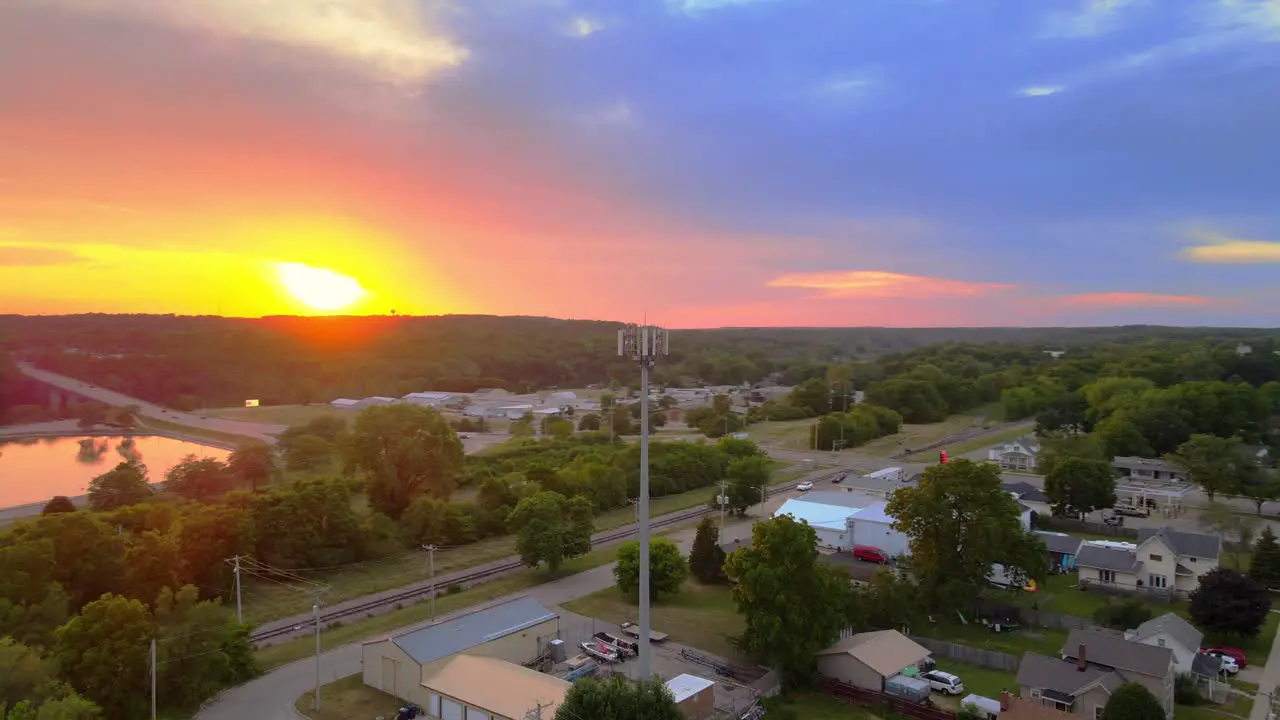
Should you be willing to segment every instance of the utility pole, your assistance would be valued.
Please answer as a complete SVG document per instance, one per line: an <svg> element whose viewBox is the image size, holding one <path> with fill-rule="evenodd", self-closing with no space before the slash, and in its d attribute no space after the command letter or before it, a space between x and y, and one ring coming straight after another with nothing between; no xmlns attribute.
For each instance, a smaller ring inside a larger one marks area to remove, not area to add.
<svg viewBox="0 0 1280 720"><path fill-rule="evenodd" d="M641 416L639 512L641 516L639 524L639 653L640 677L643 682L652 682L652 671L650 577L649 441L650 437L649 416L649 390L650 372L658 356L668 354L669 335L665 329L647 325L629 325L618 332L618 354L638 361L641 373Z"/></svg>
<svg viewBox="0 0 1280 720"><path fill-rule="evenodd" d="M726 487L726 481L722 478L720 485L720 493L718 500L720 507L720 523L719 530L721 537L722 542L723 540L723 532L725 524L725 519L727 502Z"/></svg>
<svg viewBox="0 0 1280 720"><path fill-rule="evenodd" d="M431 620L435 623L436 615L436 588L434 570L434 558L437 547L433 545L423 545L422 549L426 550L428 554L428 567L429 577L431 584L430 596L431 608Z"/></svg>
<svg viewBox="0 0 1280 720"><path fill-rule="evenodd" d="M236 555L233 559L234 565L234 583L236 603L236 614L238 623L243 624L241 592L241 579L240 556Z"/></svg>
<svg viewBox="0 0 1280 720"><path fill-rule="evenodd" d="M157 691L156 687L157 669L157 646L156 641L153 637L150 646L151 674L151 716L152 720L156 720L157 714L157 705L156 701Z"/></svg>
<svg viewBox="0 0 1280 720"><path fill-rule="evenodd" d="M550 707L552 703L542 704L539 702L535 707L528 710L525 715L525 720L543 720L542 712L544 708Z"/></svg>
<svg viewBox="0 0 1280 720"><path fill-rule="evenodd" d="M315 683L313 709L319 711L321 707L321 693L320 689L321 685L320 679L321 675L320 670L321 648L319 604L319 599L317 596L313 609L313 615L315 627Z"/></svg>

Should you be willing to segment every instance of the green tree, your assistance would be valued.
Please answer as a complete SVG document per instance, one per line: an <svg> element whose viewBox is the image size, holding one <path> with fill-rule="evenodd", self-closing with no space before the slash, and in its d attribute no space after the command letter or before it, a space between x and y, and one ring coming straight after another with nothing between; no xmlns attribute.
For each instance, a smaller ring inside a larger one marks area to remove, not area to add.
<svg viewBox="0 0 1280 720"><path fill-rule="evenodd" d="M801 383L792 389L788 397L788 403L793 406L805 408L816 415L822 415L831 411L831 388L825 379L813 378Z"/></svg>
<svg viewBox="0 0 1280 720"><path fill-rule="evenodd" d="M725 581L724 568L726 554L719 544L719 529L710 517L702 519L697 527L697 533L689 557L689 567L694 577L704 584L717 584Z"/></svg>
<svg viewBox="0 0 1280 720"><path fill-rule="evenodd" d="M121 462L112 470L91 480L88 487L88 505L93 511L103 512L143 502L153 497L153 491L147 480L146 470L145 466L130 462Z"/></svg>
<svg viewBox="0 0 1280 720"><path fill-rule="evenodd" d="M579 419L578 428L579 431L590 432L599 431L601 428L601 418L599 414L593 413L586 413Z"/></svg>
<svg viewBox="0 0 1280 720"><path fill-rule="evenodd" d="M544 563L552 571L557 570L564 560L579 556L589 551L591 529L589 520L584 523L583 515L590 517L590 503L584 498L567 499L559 493L543 490L520 500L508 520L509 528L517 535L516 542L517 550L526 566L535 568Z"/></svg>
<svg viewBox="0 0 1280 720"><path fill-rule="evenodd" d="M1133 682L1124 682L1113 692L1103 711L1101 720L1166 720L1167 716L1164 708L1156 697L1143 685Z"/></svg>
<svg viewBox="0 0 1280 720"><path fill-rule="evenodd" d="M1076 457L1070 457L1057 464L1045 478L1045 492L1052 504L1054 514L1061 516L1090 513L1098 509L1114 507L1116 500L1115 486L1116 482L1115 472L1107 461Z"/></svg>
<svg viewBox="0 0 1280 720"><path fill-rule="evenodd" d="M572 436L574 432L574 426L571 420L567 420L562 418L548 418L543 422L542 429L543 433L552 437L559 439L566 439Z"/></svg>
<svg viewBox="0 0 1280 720"><path fill-rule="evenodd" d="M312 478L298 481L251 496L252 520L256 548L252 554L261 561L274 567L289 568L324 567L354 562L360 559L360 552L367 537L359 515L353 506L353 491L350 483L334 479Z"/></svg>
<svg viewBox="0 0 1280 720"><path fill-rule="evenodd" d="M1211 503L1219 493L1229 493L1238 488L1244 468L1241 464L1240 438L1226 438L1203 434L1196 434L1165 459L1189 474L1189 481L1200 486Z"/></svg>
<svg viewBox="0 0 1280 720"><path fill-rule="evenodd" d="M753 529L751 547L739 549L728 556L725 565L726 575L734 584L731 594L745 621L746 629L741 639L742 648L777 668L786 684L801 684L812 681L816 653L834 643L848 623L847 611L852 603L852 588L847 578L819 560L814 529L787 516L782 516L756 524Z"/></svg>
<svg viewBox="0 0 1280 720"><path fill-rule="evenodd" d="M1274 472L1255 467L1252 471L1244 470L1246 478L1237 489L1240 494L1254 503L1257 515L1261 517L1264 503L1280 499L1280 479Z"/></svg>
<svg viewBox="0 0 1280 720"><path fill-rule="evenodd" d="M443 498L449 496L463 474L463 448L456 435L445 419L433 409L409 405L389 405L366 408L357 417L347 444L347 464L363 473L367 479L370 505L393 519L398 518L415 498L423 494Z"/></svg>
<svg viewBox="0 0 1280 720"><path fill-rule="evenodd" d="M166 473L165 490L191 500L209 502L233 489L235 479L229 472L226 464L214 458L199 458L190 454Z"/></svg>
<svg viewBox="0 0 1280 720"><path fill-rule="evenodd" d="M74 512L76 509L73 503L68 497L59 495L50 499L42 509L42 514L53 514L70 512Z"/></svg>
<svg viewBox="0 0 1280 720"><path fill-rule="evenodd" d="M656 601L662 597L677 594L690 573L690 567L675 542L665 537L650 538L650 598ZM640 569L640 546L638 541L629 541L620 546L617 553L617 561L613 571L618 588L630 597L638 597Z"/></svg>
<svg viewBox="0 0 1280 720"><path fill-rule="evenodd" d="M926 380L902 377L888 380L872 385L867 391L866 400L876 405L896 411L902 418L903 422L915 424L939 422L947 417L949 413L947 402L933 383Z"/></svg>
<svg viewBox="0 0 1280 720"><path fill-rule="evenodd" d="M289 471L307 472L327 469L332 465L334 450L332 444L323 438L315 435L305 434L293 436L281 444L285 466Z"/></svg>
<svg viewBox="0 0 1280 720"><path fill-rule="evenodd" d="M1248 574L1250 578L1266 589L1280 588L1280 544L1270 526L1266 526L1259 536L1253 548Z"/></svg>
<svg viewBox="0 0 1280 720"><path fill-rule="evenodd" d="M574 682L565 694L563 702L556 708L554 720L583 720L589 718L603 720L679 720L683 717L669 690L658 680L636 683L621 675L615 675L605 679L586 677Z"/></svg>
<svg viewBox="0 0 1280 720"><path fill-rule="evenodd" d="M1271 603L1269 592L1253 579L1231 568L1218 567L1201 577L1200 585L1190 594L1188 611L1196 626L1206 632L1256 638L1270 611Z"/></svg>
<svg viewBox="0 0 1280 720"><path fill-rule="evenodd" d="M148 695L148 646L154 635L153 619L144 603L115 595L107 594L83 607L80 613L57 631L54 652L62 674L79 693L102 707L108 717L142 717L147 713L146 699Z"/></svg>
<svg viewBox="0 0 1280 720"><path fill-rule="evenodd" d="M728 510L741 515L752 505L763 501L765 489L771 476L771 468L768 459L758 456L740 458L731 461L726 471L727 479L726 489Z"/></svg>
<svg viewBox="0 0 1280 720"><path fill-rule="evenodd" d="M259 442L241 444L228 458L227 465L229 471L239 482L255 491L273 481L279 473L274 452L269 445Z"/></svg>
<svg viewBox="0 0 1280 720"><path fill-rule="evenodd" d="M894 527L908 536L911 550L911 565L926 601L933 609L951 609L965 606L985 589L994 564L1001 564L1017 585L1029 577L1042 581L1047 571L1048 556L1043 544L1035 534L1023 528L1017 503L1001 486L1000 470L993 465L958 458L945 465L935 465L926 470L918 486L899 488L892 496L885 511L895 519Z"/></svg>
<svg viewBox="0 0 1280 720"><path fill-rule="evenodd" d="M154 602L154 618L163 639L157 646L159 667L158 686L163 689L162 701L166 707L186 708L195 706L225 687L245 682L257 674L249 628L236 622L234 612L216 600L201 601L196 587L186 586L175 592L168 589L161 591Z"/></svg>

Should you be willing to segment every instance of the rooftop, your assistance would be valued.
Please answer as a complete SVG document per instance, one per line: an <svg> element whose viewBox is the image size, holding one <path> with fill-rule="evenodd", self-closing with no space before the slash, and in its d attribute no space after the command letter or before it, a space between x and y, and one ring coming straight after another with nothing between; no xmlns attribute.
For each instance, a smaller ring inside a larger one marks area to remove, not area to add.
<svg viewBox="0 0 1280 720"><path fill-rule="evenodd" d="M1173 613L1167 613L1140 624L1134 631L1132 639L1140 641L1159 634L1163 632L1179 643L1185 648L1195 650L1199 649L1203 640L1203 633L1179 616Z"/></svg>
<svg viewBox="0 0 1280 720"><path fill-rule="evenodd" d="M1028 483L1019 481L1002 484L1002 488L1006 491L1016 496L1019 501L1026 502L1033 502L1045 504L1049 503L1049 498L1044 494L1042 490Z"/></svg>
<svg viewBox="0 0 1280 720"><path fill-rule="evenodd" d="M667 681L666 686L674 697L676 703L679 703L710 687L714 687L714 681L689 674L682 674Z"/></svg>
<svg viewBox="0 0 1280 720"><path fill-rule="evenodd" d="M1139 545L1153 538L1159 539L1177 555L1208 559L1218 559L1221 553L1222 541L1220 536L1200 533L1181 531L1166 527L1157 529L1147 528L1139 529L1138 540Z"/></svg>
<svg viewBox="0 0 1280 720"><path fill-rule="evenodd" d="M544 622L558 618L558 615L547 609L532 597L522 596L416 630L389 638L418 664L425 664L452 655Z"/></svg>
<svg viewBox="0 0 1280 720"><path fill-rule="evenodd" d="M1019 686L1052 691L1061 695L1072 697L1080 693L1090 686L1099 683L1112 690L1123 682L1113 671L1088 664L1082 671L1075 662L1028 652L1022 656L1015 681Z"/></svg>
<svg viewBox="0 0 1280 720"><path fill-rule="evenodd" d="M571 684L562 679L494 658L477 656L459 655L450 659L439 669L424 679L422 685L446 696L504 718L525 718L530 708L541 706L546 718L554 715Z"/></svg>
<svg viewBox="0 0 1280 720"><path fill-rule="evenodd" d="M1141 565L1134 551L1102 546L1091 543L1084 543L1079 546L1076 562L1076 566L1095 568L1128 573L1135 572Z"/></svg>
<svg viewBox="0 0 1280 720"><path fill-rule="evenodd" d="M1077 555L1081 550L1082 539L1068 534L1043 531L1036 531L1035 533L1044 543L1048 552L1072 555Z"/></svg>
<svg viewBox="0 0 1280 720"><path fill-rule="evenodd" d="M1131 672L1149 676L1164 677L1169 670L1173 657L1172 650L1131 641L1106 633L1089 630L1073 629L1069 634L1067 642L1062 651L1065 658L1075 660L1082 645L1088 662L1124 672Z"/></svg>
<svg viewBox="0 0 1280 720"><path fill-rule="evenodd" d="M790 515L798 521L806 522L812 527L840 531L846 530L847 519L863 520L869 522L892 523L892 518L885 513L886 502L880 499L867 498L871 503L860 507L809 501L809 497L788 499L775 511L774 516L783 515ZM830 495L838 495L841 493L826 493ZM844 493L856 497L855 493Z"/></svg>
<svg viewBox="0 0 1280 720"><path fill-rule="evenodd" d="M896 630L881 630L855 634L818 653L819 656L847 653L863 663L882 676L889 677L927 658L931 654L928 650Z"/></svg>
<svg viewBox="0 0 1280 720"><path fill-rule="evenodd" d="M1140 469L1156 471L1175 472L1182 472L1181 469L1161 459L1155 458L1146 458L1131 456L1120 456L1112 458L1112 466L1131 470Z"/></svg>

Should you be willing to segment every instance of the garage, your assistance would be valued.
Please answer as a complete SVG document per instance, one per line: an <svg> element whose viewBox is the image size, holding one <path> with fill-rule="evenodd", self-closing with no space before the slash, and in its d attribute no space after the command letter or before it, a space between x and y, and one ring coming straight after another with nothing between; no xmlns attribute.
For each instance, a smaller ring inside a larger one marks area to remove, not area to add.
<svg viewBox="0 0 1280 720"><path fill-rule="evenodd" d="M920 663L930 656L930 652L898 631L885 630L854 634L817 654L817 664L820 675L858 688L882 692L885 679L906 671L913 674Z"/></svg>

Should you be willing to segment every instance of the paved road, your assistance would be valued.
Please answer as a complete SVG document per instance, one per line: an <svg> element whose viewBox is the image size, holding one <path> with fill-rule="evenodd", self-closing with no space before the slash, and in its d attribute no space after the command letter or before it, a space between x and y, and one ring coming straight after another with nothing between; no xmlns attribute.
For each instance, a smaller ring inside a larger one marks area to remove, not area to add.
<svg viewBox="0 0 1280 720"><path fill-rule="evenodd" d="M1262 678L1258 681L1259 691L1256 697L1248 720L1268 720L1272 710L1272 697L1280 680L1280 635L1278 635L1269 653L1265 667L1262 672ZM1275 609L1271 612L1280 612Z"/></svg>
<svg viewBox="0 0 1280 720"><path fill-rule="evenodd" d="M233 688L219 696L196 715L196 720L294 720L298 717L292 706L297 698L313 689L316 675L315 658L309 658L279 668L247 684ZM613 586L612 563L531 589L518 595L530 595L549 607L556 607L571 600ZM323 653L320 659L320 678L322 685L361 672L361 642L354 642ZM685 554L690 550L696 531L691 528L671 534ZM365 640L387 637L427 626L431 622L425 622L375 634ZM733 529L739 532L750 524L750 520L727 524L726 531ZM479 608L479 606L440 617L442 623ZM514 595L484 605L510 600Z"/></svg>
<svg viewBox="0 0 1280 720"><path fill-rule="evenodd" d="M19 363L18 367L24 374L52 386L117 407L132 405L138 406L140 415L196 428L251 437L264 442L274 443L277 435L285 430L287 426L261 423L226 420L177 411L98 387L69 377L38 369L26 363Z"/></svg>

